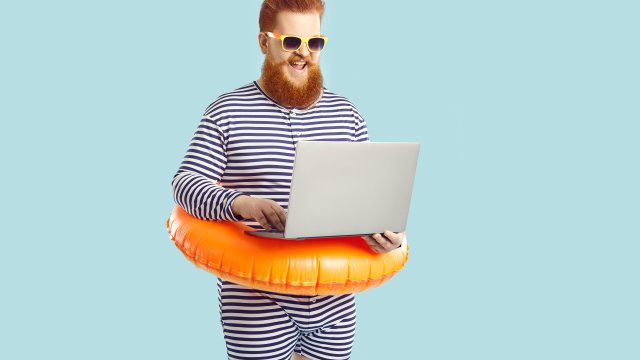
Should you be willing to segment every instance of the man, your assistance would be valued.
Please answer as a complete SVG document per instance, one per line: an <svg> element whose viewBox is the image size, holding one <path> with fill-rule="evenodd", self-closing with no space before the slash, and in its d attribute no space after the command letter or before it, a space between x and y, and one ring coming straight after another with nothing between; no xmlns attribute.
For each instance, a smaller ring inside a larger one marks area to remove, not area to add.
<svg viewBox="0 0 640 360"><path fill-rule="evenodd" d="M298 141L368 141L367 125L354 106L346 99L324 89L319 63L320 53L327 40L319 31L325 4L320 0L265 0L260 11L258 43L265 57L261 77L256 81L219 97L207 108L172 184L175 201L192 215L202 219L240 221L255 228L284 230L295 150ZM331 359L348 359L352 348L356 317L354 296L350 294L338 296L302 296L278 294L256 290L218 279L220 313L229 359L291 359ZM387 232L363 237L373 251L382 253L395 249L403 243L404 233Z"/></svg>

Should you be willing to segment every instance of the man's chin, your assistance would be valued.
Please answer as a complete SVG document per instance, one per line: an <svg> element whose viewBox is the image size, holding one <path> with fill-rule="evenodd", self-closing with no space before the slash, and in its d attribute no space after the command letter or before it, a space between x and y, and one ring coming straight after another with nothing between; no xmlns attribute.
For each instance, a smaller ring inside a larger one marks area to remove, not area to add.
<svg viewBox="0 0 640 360"><path fill-rule="evenodd" d="M287 69L285 70L286 78L291 84L297 87L303 87L307 83L308 79L308 70L305 68L302 72L292 69L290 65L286 65Z"/></svg>

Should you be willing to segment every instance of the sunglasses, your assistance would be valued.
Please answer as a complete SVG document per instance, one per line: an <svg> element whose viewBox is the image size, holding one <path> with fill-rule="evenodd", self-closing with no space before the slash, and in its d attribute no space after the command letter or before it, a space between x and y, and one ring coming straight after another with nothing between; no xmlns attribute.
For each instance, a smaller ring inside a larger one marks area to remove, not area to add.
<svg viewBox="0 0 640 360"><path fill-rule="evenodd" d="M271 38L280 39L282 43L282 47L284 51L292 52L297 51L302 45L304 43L306 44L310 52L318 52L322 50L327 40L328 40L326 36L321 35L308 38L301 37L293 35L283 35L272 32L265 32L267 36Z"/></svg>

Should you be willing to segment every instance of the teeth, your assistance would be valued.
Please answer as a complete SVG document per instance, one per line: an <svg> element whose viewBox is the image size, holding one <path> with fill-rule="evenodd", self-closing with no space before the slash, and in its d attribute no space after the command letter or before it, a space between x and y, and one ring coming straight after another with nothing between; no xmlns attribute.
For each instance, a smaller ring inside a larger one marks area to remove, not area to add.
<svg viewBox="0 0 640 360"><path fill-rule="evenodd" d="M297 61L299 62L294 62L291 64L298 65L304 65L307 63L303 61Z"/></svg>

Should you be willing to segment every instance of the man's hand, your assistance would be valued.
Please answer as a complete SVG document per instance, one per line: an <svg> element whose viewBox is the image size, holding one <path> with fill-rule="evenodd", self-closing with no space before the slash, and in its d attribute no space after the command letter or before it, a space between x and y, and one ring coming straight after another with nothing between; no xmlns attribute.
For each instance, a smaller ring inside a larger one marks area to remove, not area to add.
<svg viewBox="0 0 640 360"><path fill-rule="evenodd" d="M371 249L377 253L385 253L396 249L400 247L404 240L405 236L405 232L395 233L391 231L387 230L382 234L374 234L361 237L367 242Z"/></svg>
<svg viewBox="0 0 640 360"><path fill-rule="evenodd" d="M252 197L245 195L239 195L233 202L231 206L233 213L245 219L253 219L259 223L266 231L271 231L274 227L280 231L284 231L284 226L286 222L286 214L284 209L274 201L269 199L264 199Z"/></svg>

